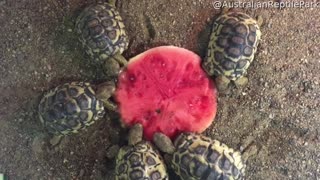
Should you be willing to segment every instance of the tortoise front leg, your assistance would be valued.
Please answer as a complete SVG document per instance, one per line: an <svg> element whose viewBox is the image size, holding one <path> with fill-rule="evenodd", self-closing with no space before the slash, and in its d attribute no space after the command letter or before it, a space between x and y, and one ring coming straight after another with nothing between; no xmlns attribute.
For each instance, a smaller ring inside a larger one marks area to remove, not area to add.
<svg viewBox="0 0 320 180"><path fill-rule="evenodd" d="M217 77L216 76L215 80L217 87L219 91L226 90L228 87L230 83L230 81L226 76L222 75L221 75Z"/></svg>
<svg viewBox="0 0 320 180"><path fill-rule="evenodd" d="M120 72L127 64L128 63L126 59L120 54L119 53L111 57L106 60L103 66L104 72L109 78L113 79L117 79Z"/></svg>

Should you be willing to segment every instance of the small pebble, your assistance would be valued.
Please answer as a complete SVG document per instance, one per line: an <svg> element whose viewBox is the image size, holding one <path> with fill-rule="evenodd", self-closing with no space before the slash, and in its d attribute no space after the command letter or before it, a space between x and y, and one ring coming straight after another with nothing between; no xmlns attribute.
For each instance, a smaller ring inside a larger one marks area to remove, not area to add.
<svg viewBox="0 0 320 180"><path fill-rule="evenodd" d="M63 163L67 163L68 161L65 157L63 160Z"/></svg>
<svg viewBox="0 0 320 180"><path fill-rule="evenodd" d="M276 116L274 114L270 114L269 117L271 119L272 119Z"/></svg>
<svg viewBox="0 0 320 180"><path fill-rule="evenodd" d="M83 176L85 172L82 168L79 173L78 177L83 177Z"/></svg>

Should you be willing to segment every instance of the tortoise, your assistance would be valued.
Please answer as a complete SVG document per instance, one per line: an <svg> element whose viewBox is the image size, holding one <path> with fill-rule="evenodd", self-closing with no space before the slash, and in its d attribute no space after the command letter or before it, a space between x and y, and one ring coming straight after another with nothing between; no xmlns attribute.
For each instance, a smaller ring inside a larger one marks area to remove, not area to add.
<svg viewBox="0 0 320 180"><path fill-rule="evenodd" d="M130 129L129 136L129 146L122 147L119 152L116 159L115 178L117 180L140 180L144 179L155 180L168 180L168 176L165 164L162 157L159 153L149 141L142 140L143 129L141 124L136 124Z"/></svg>
<svg viewBox="0 0 320 180"><path fill-rule="evenodd" d="M52 89L45 93L40 101L38 108L39 117L42 123L51 134L60 136L78 132L80 130L91 125L95 122L103 117L105 113L105 107L109 110L115 110L115 105L110 100L111 97L115 89L115 85L113 81L108 81L96 86L96 92L93 86L87 82L76 82L66 83L62 85L56 87Z"/></svg>
<svg viewBox="0 0 320 180"><path fill-rule="evenodd" d="M79 39L87 54L96 62L104 67L104 71L107 76L114 78L116 78L121 68L127 64L126 59L121 55L123 51L127 49L128 45L128 37L126 33L124 24L121 17L119 13L116 9L116 0L112 0L109 2L103 2L99 1L97 4L93 4L87 7L81 12L76 21L76 31L79 35Z"/></svg>
<svg viewBox="0 0 320 180"><path fill-rule="evenodd" d="M230 148L226 145L217 140L213 140L205 136L199 134L191 133L181 133L175 140L173 145L172 141L167 136L161 133L155 133L153 140L156 146L163 152L167 153L172 157L167 158L172 168L177 175L183 180L208 180L233 179L237 180L239 179L243 179L245 174L245 165L242 159L241 153Z"/></svg>
<svg viewBox="0 0 320 180"><path fill-rule="evenodd" d="M234 82L235 86L242 86L247 84L248 80L245 76L248 68L252 62L257 49L258 44L261 39L261 33L259 25L261 25L263 20L261 16L258 16L258 21L257 21L246 14L241 12L229 11L228 9L224 9L222 14L214 22L212 28L206 56L202 64L203 69L211 76L214 76L219 90L227 89L230 82Z"/></svg>

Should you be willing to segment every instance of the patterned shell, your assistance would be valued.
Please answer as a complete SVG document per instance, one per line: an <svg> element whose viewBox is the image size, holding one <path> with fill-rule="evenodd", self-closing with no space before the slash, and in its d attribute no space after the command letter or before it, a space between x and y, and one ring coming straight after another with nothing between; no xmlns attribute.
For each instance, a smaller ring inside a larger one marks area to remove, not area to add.
<svg viewBox="0 0 320 180"><path fill-rule="evenodd" d="M116 162L116 180L168 180L168 176L164 162L158 151L148 142L142 141L137 144L133 146L128 146L121 148L118 154Z"/></svg>
<svg viewBox="0 0 320 180"><path fill-rule="evenodd" d="M42 123L47 128L50 133L59 134L63 135L71 133L77 133L79 130L91 125L97 120L102 118L105 112L104 110L103 103L95 97L95 93L89 83L77 82L72 82L57 87L51 90L44 95L40 102L39 107L39 116Z"/></svg>
<svg viewBox="0 0 320 180"><path fill-rule="evenodd" d="M99 4L92 5L84 9L77 19L76 24L76 30L80 37L79 39L82 43L87 54L97 61L105 60L114 55L118 53L122 54L125 49L127 49L128 43L128 38L126 34L124 25L118 11L111 5L107 3L97 3Z"/></svg>
<svg viewBox="0 0 320 180"><path fill-rule="evenodd" d="M207 55L203 63L203 67L211 77L213 75L217 76L222 75L226 76L229 80L236 80L246 74L246 71L253 60L261 35L260 29L256 21L256 20L245 14L240 12L229 12L217 18L213 25L212 32L210 37L210 41L208 47Z"/></svg>
<svg viewBox="0 0 320 180"><path fill-rule="evenodd" d="M173 155L172 163L172 167L177 174L184 180L217 180L224 179L228 180L235 179L235 180L242 179L244 175L245 166L242 162L240 153L235 151L224 144L216 140L211 140L211 139L201 135L191 134L182 134L175 140L175 146L177 147L177 151Z"/></svg>

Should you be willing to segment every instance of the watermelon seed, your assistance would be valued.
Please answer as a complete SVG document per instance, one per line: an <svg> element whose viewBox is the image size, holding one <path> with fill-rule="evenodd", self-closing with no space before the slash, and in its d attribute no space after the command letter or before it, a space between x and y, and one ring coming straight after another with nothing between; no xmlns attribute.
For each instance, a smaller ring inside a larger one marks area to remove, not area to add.
<svg viewBox="0 0 320 180"><path fill-rule="evenodd" d="M157 63L157 59L153 58L149 61L151 61L151 66L154 67L155 67Z"/></svg>
<svg viewBox="0 0 320 180"><path fill-rule="evenodd" d="M186 67L186 71L191 71L193 68L193 64L192 63L188 63Z"/></svg>
<svg viewBox="0 0 320 180"><path fill-rule="evenodd" d="M135 76L133 75L129 75L129 80L133 82L134 80L135 82Z"/></svg>
<svg viewBox="0 0 320 180"><path fill-rule="evenodd" d="M161 113L161 109L156 109L155 112L159 114Z"/></svg>

